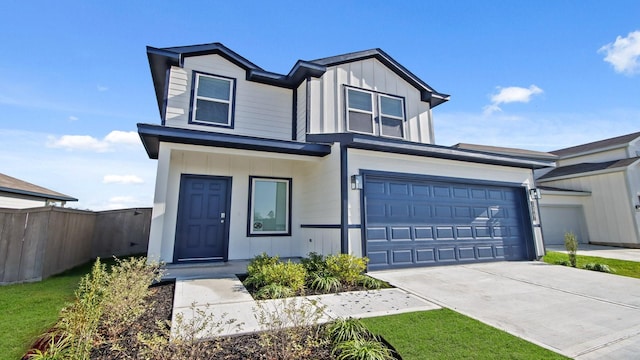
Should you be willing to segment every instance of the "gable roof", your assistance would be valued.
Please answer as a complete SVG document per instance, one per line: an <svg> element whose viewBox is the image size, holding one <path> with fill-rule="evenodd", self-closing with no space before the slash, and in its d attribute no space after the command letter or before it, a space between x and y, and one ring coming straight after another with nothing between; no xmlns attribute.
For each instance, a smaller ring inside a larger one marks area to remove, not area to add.
<svg viewBox="0 0 640 360"><path fill-rule="evenodd" d="M436 91L380 49L373 49L318 59L311 61L298 60L287 75L266 71L225 46L221 42L206 44L160 48L147 46L147 54L159 110L162 114L167 78L167 70L172 66L183 67L185 57L218 54L246 71L246 79L275 86L295 89L306 77L319 77L323 75L327 67L344 63L357 61L370 58L376 58L391 70L420 91L422 101L429 102L432 108L449 100L449 95L440 93Z"/></svg>
<svg viewBox="0 0 640 360"><path fill-rule="evenodd" d="M572 155L595 152L595 151L626 146L632 141L640 137L640 132L633 133L620 136L597 141L589 143L553 151L551 153L561 157L569 157Z"/></svg>
<svg viewBox="0 0 640 360"><path fill-rule="evenodd" d="M22 195L32 196L47 199L63 201L78 201L78 199L72 197L34 184L0 173L0 192L4 192Z"/></svg>
<svg viewBox="0 0 640 360"><path fill-rule="evenodd" d="M463 143L459 143L452 146L454 148L464 149L489 153L499 154L529 158L534 159L553 160L557 159L557 156L551 153L545 152L522 149L505 147L490 146L486 145Z"/></svg>
<svg viewBox="0 0 640 360"><path fill-rule="evenodd" d="M633 164L640 159L640 157L636 157L618 160L594 163L582 163L560 167L553 169L536 180L548 180L554 178L564 177L583 174L587 173L611 170L621 170Z"/></svg>

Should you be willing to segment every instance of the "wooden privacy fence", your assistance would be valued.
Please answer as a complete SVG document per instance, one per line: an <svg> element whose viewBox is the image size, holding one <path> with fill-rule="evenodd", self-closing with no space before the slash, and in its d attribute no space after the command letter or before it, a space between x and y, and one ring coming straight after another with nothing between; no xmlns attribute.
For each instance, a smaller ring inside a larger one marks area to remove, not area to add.
<svg viewBox="0 0 640 360"><path fill-rule="evenodd" d="M151 208L140 208L95 212L55 207L43 207L27 209L0 209L0 284L40 280L62 272L96 257L123 256L147 252L147 248L151 215Z"/></svg>

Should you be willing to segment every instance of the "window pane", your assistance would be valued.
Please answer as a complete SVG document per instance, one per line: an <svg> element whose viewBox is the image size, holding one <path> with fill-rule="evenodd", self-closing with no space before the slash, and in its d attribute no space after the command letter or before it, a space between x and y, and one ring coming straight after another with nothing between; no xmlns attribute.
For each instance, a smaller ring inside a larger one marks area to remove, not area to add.
<svg viewBox="0 0 640 360"><path fill-rule="evenodd" d="M349 89L348 92L348 100L349 102L348 107L350 108L368 111L372 111L372 101L371 94L364 92L357 91Z"/></svg>
<svg viewBox="0 0 640 360"><path fill-rule="evenodd" d="M349 126L348 130L353 131L364 132L369 133L373 133L372 116L369 114L361 113L353 111L349 111L349 121L348 119Z"/></svg>
<svg viewBox="0 0 640 360"><path fill-rule="evenodd" d="M199 76L198 88L197 95L212 98L226 100L230 100L230 81L221 79L214 78L203 76Z"/></svg>
<svg viewBox="0 0 640 360"><path fill-rule="evenodd" d="M196 104L196 115L195 119L199 121L204 121L218 124L222 124L227 125L229 122L229 104L210 101L199 99L197 99Z"/></svg>
<svg viewBox="0 0 640 360"><path fill-rule="evenodd" d="M288 210L287 196L288 194L288 182L283 181L263 180L255 180L253 190L253 218L252 233L263 232L287 232Z"/></svg>
<svg viewBox="0 0 640 360"><path fill-rule="evenodd" d="M403 137L403 129L402 127L403 121L401 120L385 117L382 117L381 126L381 130L382 134L386 136Z"/></svg>
<svg viewBox="0 0 640 360"><path fill-rule="evenodd" d="M403 116L402 105L402 100L400 99L392 98L384 96L380 96L380 100L381 110L382 114L387 115L402 117Z"/></svg>

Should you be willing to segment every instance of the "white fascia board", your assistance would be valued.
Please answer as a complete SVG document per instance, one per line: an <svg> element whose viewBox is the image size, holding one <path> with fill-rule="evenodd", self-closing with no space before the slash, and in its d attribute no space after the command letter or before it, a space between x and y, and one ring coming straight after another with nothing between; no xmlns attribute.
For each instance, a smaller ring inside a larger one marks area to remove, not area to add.
<svg viewBox="0 0 640 360"><path fill-rule="evenodd" d="M627 166L611 169L597 170L599 171L584 172L575 174L560 176L550 178L546 178L541 180L539 179L535 181L539 183L544 183L552 181L562 180L582 177L600 175L611 173L620 172L624 172L631 166L637 163L637 161Z"/></svg>
<svg viewBox="0 0 640 360"><path fill-rule="evenodd" d="M588 191L578 191L562 190L558 190L540 189L542 195L553 195L574 196L590 196L592 192Z"/></svg>

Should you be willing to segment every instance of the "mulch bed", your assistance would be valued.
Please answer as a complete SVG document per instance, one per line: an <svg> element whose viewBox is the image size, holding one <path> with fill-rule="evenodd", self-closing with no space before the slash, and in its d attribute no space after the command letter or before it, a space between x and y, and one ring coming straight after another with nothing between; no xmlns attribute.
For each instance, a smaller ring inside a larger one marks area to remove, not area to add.
<svg viewBox="0 0 640 360"><path fill-rule="evenodd" d="M150 305L145 313L123 334L116 339L98 345L92 350L90 359L99 360L116 360L154 358L160 359L212 359L235 360L266 360L274 358L265 353L265 349L261 344L260 334L253 334L222 337L211 340L198 342L187 348L170 345L163 350L162 356L150 357L142 352L146 347L138 340L138 334L157 335L167 338L166 331L164 335L158 326L158 322L166 322L171 321L175 282L162 282L151 287L151 293L147 299ZM300 359L312 359L323 360L336 359L331 353L332 349L330 342L322 342L311 347L308 356L299 356ZM45 342L34 344L33 348L39 348L44 351ZM101 335L106 336L106 329L99 329ZM353 288L348 290L367 290L365 289ZM302 329L300 335L306 330ZM28 359L27 355L22 359Z"/></svg>

